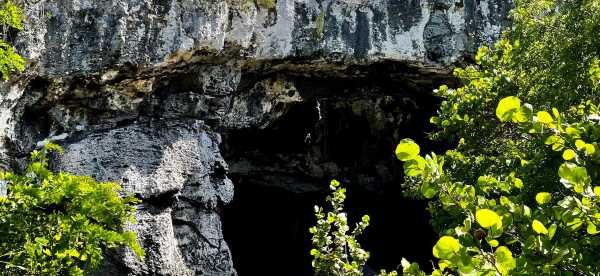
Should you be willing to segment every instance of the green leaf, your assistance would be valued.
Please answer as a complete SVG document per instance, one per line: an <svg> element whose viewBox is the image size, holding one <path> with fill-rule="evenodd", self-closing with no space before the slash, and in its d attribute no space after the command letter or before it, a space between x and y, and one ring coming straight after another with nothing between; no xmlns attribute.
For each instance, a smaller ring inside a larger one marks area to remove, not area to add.
<svg viewBox="0 0 600 276"><path fill-rule="evenodd" d="M585 155L589 156L593 155L596 151L596 146L593 144L586 144L584 148L584 151Z"/></svg>
<svg viewBox="0 0 600 276"><path fill-rule="evenodd" d="M539 205L543 205L551 201L552 197L552 196L550 193L546 192L541 192L537 194L535 198L537 202Z"/></svg>
<svg viewBox="0 0 600 276"><path fill-rule="evenodd" d="M458 266L458 272L462 275L468 275L472 273L475 268L472 257L467 254L466 255L466 251L461 251L457 257L453 258L453 263Z"/></svg>
<svg viewBox="0 0 600 276"><path fill-rule="evenodd" d="M477 52L475 56L475 63L481 65L482 61L489 55L489 51L490 53L489 47L480 47Z"/></svg>
<svg viewBox="0 0 600 276"><path fill-rule="evenodd" d="M548 235L548 229L539 221L535 219L534 219L532 223L532 227L534 231L538 234Z"/></svg>
<svg viewBox="0 0 600 276"><path fill-rule="evenodd" d="M409 261L404 258L402 258L401 261L401 265L403 269L403 270L407 270L410 266L411 265Z"/></svg>
<svg viewBox="0 0 600 276"><path fill-rule="evenodd" d="M496 109L496 115L500 120L501 122L505 122L511 120L520 112L521 102L519 98L512 96L508 96L510 97L503 98L499 103Z"/></svg>
<svg viewBox="0 0 600 276"><path fill-rule="evenodd" d="M514 178L513 180L513 184L516 188L521 189L523 188L523 181L519 178Z"/></svg>
<svg viewBox="0 0 600 276"><path fill-rule="evenodd" d="M551 135L545 140L545 144L548 145L552 145L557 144L564 145L564 141L560 136L556 135Z"/></svg>
<svg viewBox="0 0 600 276"><path fill-rule="evenodd" d="M572 149L568 149L563 152L562 156L564 160L568 161L574 158L575 158L576 154L575 151L571 150Z"/></svg>
<svg viewBox="0 0 600 276"><path fill-rule="evenodd" d="M455 255L460 249L460 242L456 238L449 236L442 236L435 245L433 249L433 254L436 258L443 259L448 259Z"/></svg>
<svg viewBox="0 0 600 276"><path fill-rule="evenodd" d="M587 230L586 228L588 234L592 235L597 233L598 232L597 229L596 225L590 222L589 222L587 226Z"/></svg>
<svg viewBox="0 0 600 276"><path fill-rule="evenodd" d="M568 222L567 225L571 231L576 231L583 226L583 221L579 218L574 218L574 219Z"/></svg>
<svg viewBox="0 0 600 276"><path fill-rule="evenodd" d="M521 106L518 113L517 113L515 118L512 120L515 121L515 120L516 119L516 122L527 122L533 115L533 107L531 104L527 104L527 103Z"/></svg>
<svg viewBox="0 0 600 276"><path fill-rule="evenodd" d="M554 236L558 227L557 228L557 224L552 224L548 229L548 235L549 239L553 239Z"/></svg>
<svg viewBox="0 0 600 276"><path fill-rule="evenodd" d="M426 181L422 184L421 189L421 191L424 197L428 199L434 198L437 193L437 188L435 185L435 184L428 182L430 181Z"/></svg>
<svg viewBox="0 0 600 276"><path fill-rule="evenodd" d="M490 246L495 248L496 247L500 244L499 243L497 240L494 239L492 240L487 241Z"/></svg>
<svg viewBox="0 0 600 276"><path fill-rule="evenodd" d="M420 147L411 139L404 139L402 140L401 140L397 147L395 151L395 153L397 157L400 161L406 161L415 159L419 154L420 152Z"/></svg>
<svg viewBox="0 0 600 276"><path fill-rule="evenodd" d="M484 228L488 229L494 226L496 226L499 228L503 227L502 226L502 221L499 215L495 212L491 210L487 209L478 209L475 216L476 217L476 221Z"/></svg>
<svg viewBox="0 0 600 276"><path fill-rule="evenodd" d="M554 122L553 118L552 117L548 112L544 111L539 111L541 112L537 112L537 121L542 123L545 124L550 124Z"/></svg>
<svg viewBox="0 0 600 276"><path fill-rule="evenodd" d="M44 146L44 149L50 152L64 153L64 149L59 145L51 142L46 142Z"/></svg>
<svg viewBox="0 0 600 276"><path fill-rule="evenodd" d="M340 186L340 182L334 179L330 181L330 185L334 187L338 187Z"/></svg>
<svg viewBox="0 0 600 276"><path fill-rule="evenodd" d="M511 272L510 271L516 268L516 262L513 256L511 251L506 247L505 246L501 246L496 249L495 254L495 264L497 268L498 268L502 275L507 275Z"/></svg>
<svg viewBox="0 0 600 276"><path fill-rule="evenodd" d="M574 187L575 191L579 193L582 193L584 189L584 186L588 185L591 181L586 169L586 168L578 166L572 163L567 162L563 164L559 167L558 175L562 178L560 180L566 188Z"/></svg>
<svg viewBox="0 0 600 276"><path fill-rule="evenodd" d="M565 132L572 138L580 138L581 133L577 128L571 127L566 127Z"/></svg>
<svg viewBox="0 0 600 276"><path fill-rule="evenodd" d="M420 156L417 155L414 159L406 161L404 164L404 171L406 176L412 177L417 176L423 174L425 168L426 162L424 158Z"/></svg>
<svg viewBox="0 0 600 276"><path fill-rule="evenodd" d="M560 124L560 114L557 108L552 108L552 112L555 118L557 118L557 121L558 119Z"/></svg>
<svg viewBox="0 0 600 276"><path fill-rule="evenodd" d="M583 140L578 139L578 140L575 141L575 145L578 150L580 150L584 148L586 144Z"/></svg>

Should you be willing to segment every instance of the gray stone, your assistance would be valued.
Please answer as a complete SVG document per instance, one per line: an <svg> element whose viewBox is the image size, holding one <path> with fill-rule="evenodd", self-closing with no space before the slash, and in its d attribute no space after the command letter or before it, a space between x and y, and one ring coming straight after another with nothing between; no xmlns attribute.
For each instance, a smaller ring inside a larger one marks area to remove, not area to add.
<svg viewBox="0 0 600 276"><path fill-rule="evenodd" d="M262 8L251 0L169 0L161 1L137 0L115 1L68 0L50 1L41 0L27 5L30 26L19 37L18 46L29 59L38 62L40 73L54 76L73 73L79 74L94 72L125 64L160 64L174 58L180 58L183 53L202 48L217 52L227 52L235 49L254 59L307 58L321 57L358 62L370 62L389 59L445 65L458 61L475 50L469 43L479 44L492 41L499 36L501 28L507 25L506 14L512 5L508 0L457 1L407 0L330 0L320 1L298 0L279 0L274 10ZM441 47L448 47L432 60L428 54L428 46L433 26L440 25L442 18L446 21L436 31L447 35ZM446 30L450 25L452 32Z"/></svg>
<svg viewBox="0 0 600 276"><path fill-rule="evenodd" d="M164 122L137 122L127 126L89 135L78 141L71 141L65 148L65 152L55 160L55 168L81 175L90 175L101 181L115 181L121 183L126 193L138 196L143 202L138 208L136 213L137 223L127 227L139 234L138 238L146 252L146 256L142 263L131 251L121 252L120 265L128 268L130 275L158 274L163 275L216 275L235 274L231 261L231 256L227 245L223 240L218 209L231 201L233 194L233 185L226 176L227 166L220 155L218 145L220 138L198 121L178 121L173 120Z"/></svg>

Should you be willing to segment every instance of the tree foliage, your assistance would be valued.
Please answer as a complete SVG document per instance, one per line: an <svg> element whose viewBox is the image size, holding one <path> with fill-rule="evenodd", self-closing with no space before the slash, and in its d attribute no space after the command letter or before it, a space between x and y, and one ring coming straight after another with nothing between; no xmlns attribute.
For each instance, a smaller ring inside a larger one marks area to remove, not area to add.
<svg viewBox="0 0 600 276"><path fill-rule="evenodd" d="M7 80L10 74L16 72L23 71L25 67L25 59L15 52L15 50L10 42L10 32L23 30L23 24L24 16L21 9L14 4L9 0L0 0L0 28L1 32L0 43L0 73L3 79Z"/></svg>
<svg viewBox="0 0 600 276"><path fill-rule="evenodd" d="M450 273L494 275L563 275L567 274L594 275L600 272L600 241L597 228L600 223L600 190L598 186L600 157L599 90L600 71L598 67L600 48L600 2L584 0L521 0L511 15L515 24L493 48L483 47L478 52L475 65L454 72L465 84L456 90L443 86L437 92L444 100L436 116L430 120L441 129L432 138L458 141L458 147L441 155L412 156L408 161L404 152L414 152L417 145L409 139L398 144L397 157L403 161L406 178L423 197L431 199L430 208L434 227L442 236L434 248L434 256L438 259L436 275Z"/></svg>
<svg viewBox="0 0 600 276"><path fill-rule="evenodd" d="M572 114L582 114L570 123L556 108L551 113L544 111L533 112L528 105L521 105L519 101L502 99L496 111L499 121L506 121L521 138L537 144L551 162L543 166L552 166L556 182L537 186L530 176L539 164L532 164L526 159L518 159L510 173L501 174L494 168L489 168L488 173L475 179L466 179L445 169L445 160L451 160L455 166L466 166L456 161L467 160L459 150L451 151L442 156L430 155L423 157L417 156L405 163L405 170L410 170L425 197L433 198L434 220L445 223L439 226L443 235L433 249L434 256L440 259L436 273L440 276L446 270L454 270L463 274L516 275L547 274L562 275L566 274L593 275L600 273L598 227L600 223L600 186L594 185L598 179L600 119L599 107L588 102L572 110ZM409 164L423 162L417 169ZM509 108L501 105L510 101ZM406 147L407 139L399 147ZM524 152L524 158L532 153Z"/></svg>
<svg viewBox="0 0 600 276"><path fill-rule="evenodd" d="M441 236L431 251L436 260L433 275L598 275L600 271L600 154L600 38L600 0L518 0L511 16L514 24L493 47L482 47L477 53L476 64L454 72L464 85L454 90L444 85L434 92L445 100L431 121L440 129L430 137L457 143L456 148L437 156L434 152L423 156L417 143L409 139L402 140L396 150L396 156L403 162L406 184L411 190L406 193L428 199L433 227ZM407 275L426 275L416 264L402 260L403 273Z"/></svg>
<svg viewBox="0 0 600 276"><path fill-rule="evenodd" d="M133 222L134 204L139 201L132 197L119 197L121 187L115 183L100 183L87 176L77 176L61 172L56 174L48 170L48 151L63 151L58 145L48 144L42 150L33 152L31 156L32 162L23 175L7 172L0 173L0 179L8 184L8 192L4 197L0 197L0 259L0 270L2 274L17 275L82 275L98 267L103 260L103 249L127 246L142 257L143 251L137 242L135 233L121 231L125 222Z"/></svg>

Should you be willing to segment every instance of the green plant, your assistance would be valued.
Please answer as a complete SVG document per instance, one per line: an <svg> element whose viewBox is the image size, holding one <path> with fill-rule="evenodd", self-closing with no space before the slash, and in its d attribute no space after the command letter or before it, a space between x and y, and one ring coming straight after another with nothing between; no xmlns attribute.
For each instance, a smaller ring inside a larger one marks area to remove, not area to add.
<svg viewBox="0 0 600 276"><path fill-rule="evenodd" d="M0 197L0 261L0 270L4 273L12 275L82 275L98 267L102 260L104 249L128 245L138 256L143 256L143 251L137 242L135 233L122 231L123 223L134 222L133 213L135 209L134 204L139 201L132 197L119 197L121 187L115 183L100 183L87 176L77 176L61 172L56 174L48 170L48 152L53 151L62 152L62 147L49 143L41 150L32 152L31 156L32 162L23 175L7 172L0 173L0 179L9 185L6 197Z"/></svg>
<svg viewBox="0 0 600 276"><path fill-rule="evenodd" d="M363 268L369 257L369 253L362 249L356 238L365 230L369 223L369 216L363 216L361 221L357 223L352 231L348 225L348 220L347 215L344 211L344 205L346 188L340 188L340 183L336 180L332 180L330 184L330 188L334 193L326 199L331 205L331 210L326 213L321 207L315 205L315 215L317 219L317 225L308 229L313 236L312 240L314 248L309 252L313 257L312 264L317 273L324 273L327 275L362 275Z"/></svg>
<svg viewBox="0 0 600 276"><path fill-rule="evenodd" d="M14 72L23 71L25 67L25 59L15 52L14 48L12 46L7 40L7 33L10 29L21 30L23 29L23 14L20 8L19 8L10 1L0 1L0 28L3 34L0 40L0 73L3 79L7 80L10 74Z"/></svg>
<svg viewBox="0 0 600 276"><path fill-rule="evenodd" d="M599 67L600 41L595 38L600 28L600 1L521 0L516 2L516 8L511 14L515 24L493 48L482 47L476 57L476 65L454 71L465 85L454 90L442 85L436 93L445 99L436 116L430 120L441 129L431 137L458 142L458 146L442 155L430 154L421 157L418 145L409 139L401 141L396 151L397 158L404 161L406 180L421 196L429 199L433 225L441 237L432 250L438 261L435 275L458 272L462 274L505 275L595 275L600 273L600 242L597 229L600 222L600 190L598 186L600 158L599 89L600 72Z"/></svg>
<svg viewBox="0 0 600 276"><path fill-rule="evenodd" d="M358 237L363 233L368 226L370 219L368 215L364 215L359 223L357 223L351 232L348 223L348 218L344 208L344 204L346 197L346 189L340 187L340 182L333 179L330 183L330 188L333 192L325 199L331 204L331 209L325 213L324 209L315 205L315 215L317 219L317 225L310 228L309 231L312 235L312 243L314 247L310 251L311 256L313 256L312 266L317 274L342 276L349 275L363 275L364 269L370 255L367 251L363 249L358 241ZM412 273L420 276L424 274L416 263L410 263L406 260L402 259L402 265L405 273ZM399 274L395 271L380 270L379 276L396 276Z"/></svg>
<svg viewBox="0 0 600 276"><path fill-rule="evenodd" d="M540 147L548 148L548 158L560 159L559 164L553 167L557 180L551 191L528 187L529 172L535 165L520 161L509 174L483 175L474 180L459 179L444 170L444 159L462 159L459 152L451 151L442 156L431 155L419 156L419 146L408 138L400 142L396 151L397 157L404 162L406 176L418 178L423 196L435 199L439 209L452 219L441 232L442 236L433 249L434 256L440 259L437 274L442 274L446 269L455 270L465 274L473 273L515 275L576 273L582 275L594 275L600 272L599 255L600 244L598 227L600 223L600 186L592 185L598 180L600 159L598 144L600 137L600 107L588 101L571 109L571 114L581 114L571 122L554 107L551 112L542 111L534 112L529 104L522 104L519 98L511 96L500 100L495 113L501 122L511 122L522 137L538 141ZM515 176L524 175L522 179Z"/></svg>
<svg viewBox="0 0 600 276"><path fill-rule="evenodd" d="M431 122L440 128L430 137L457 143L456 148L441 155L432 153L422 156L418 145L410 139L402 140L395 151L397 158L403 162L407 194L429 199L433 227L441 236L431 251L437 260L432 275L600 275L600 241L598 228L600 223L600 62L600 0L518 0L511 14L514 26L503 34L502 39L492 47L482 47L475 58L476 64L454 72L464 85L454 90L442 85L436 92L444 100ZM416 264L402 261L403 272L407 275L426 275Z"/></svg>

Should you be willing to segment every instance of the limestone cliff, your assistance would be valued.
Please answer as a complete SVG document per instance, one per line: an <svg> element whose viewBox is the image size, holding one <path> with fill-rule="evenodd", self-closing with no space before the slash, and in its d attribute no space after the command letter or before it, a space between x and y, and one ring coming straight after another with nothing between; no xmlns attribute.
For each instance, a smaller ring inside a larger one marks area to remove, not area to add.
<svg viewBox="0 0 600 276"><path fill-rule="evenodd" d="M30 61L28 71L0 85L0 160L3 168L20 169L28 153L44 139L54 140L65 148L65 154L54 158L53 168L118 182L144 201L137 209L138 224L132 225L148 255L142 263L128 251L110 252L101 275L236 275L236 266L222 230L222 215L238 189L280 189L299 196L324 189L322 183L330 177L339 177L376 196L388 185L397 185L401 175L390 153L396 140L408 136L422 137L428 115L434 110L436 101L429 92L441 82L451 82L450 67L468 62L479 44L493 42L508 23L506 16L512 5L509 0L282 0L274 1L230 0L43 0L25 4L28 20L26 30L17 35L17 48ZM241 223L249 218L232 216L232 240L255 239ZM257 264L265 274L275 273L277 265ZM279 270L278 275L303 274L293 266L287 271ZM293 229L304 231L305 225L300 223ZM310 208L304 216L310 220ZM294 257L280 254L282 259Z"/></svg>

